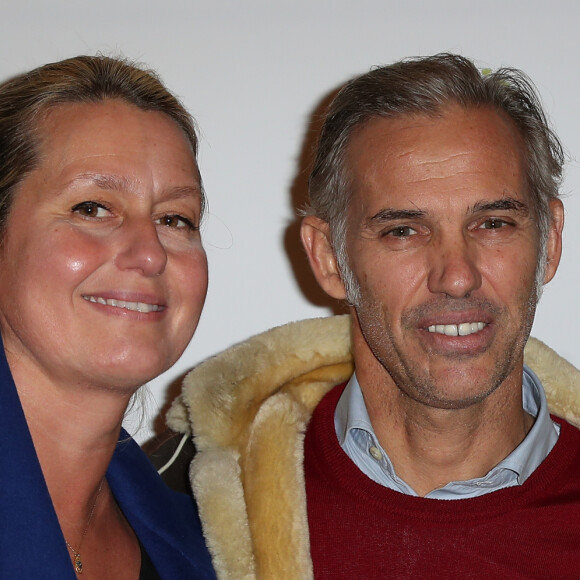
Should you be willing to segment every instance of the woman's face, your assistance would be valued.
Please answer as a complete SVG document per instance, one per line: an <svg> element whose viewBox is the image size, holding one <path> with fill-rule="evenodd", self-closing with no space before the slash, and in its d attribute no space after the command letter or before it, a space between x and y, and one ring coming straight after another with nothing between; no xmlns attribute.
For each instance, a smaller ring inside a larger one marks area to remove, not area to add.
<svg viewBox="0 0 580 580"><path fill-rule="evenodd" d="M95 104L71 104L52 110L41 124L40 165L22 181L15 195L0 256L0 326L8 360L19 376L42 376L66 385L85 384L100 388L130 390L150 380L171 366L184 351L197 325L207 290L207 263L199 232L201 192L198 168L184 135L172 120L159 112L145 112L115 99Z"/></svg>

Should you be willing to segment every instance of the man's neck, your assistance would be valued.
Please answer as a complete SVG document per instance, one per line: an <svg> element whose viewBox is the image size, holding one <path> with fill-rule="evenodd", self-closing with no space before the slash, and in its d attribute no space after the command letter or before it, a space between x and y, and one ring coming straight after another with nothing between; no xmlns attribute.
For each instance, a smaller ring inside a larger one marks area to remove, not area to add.
<svg viewBox="0 0 580 580"><path fill-rule="evenodd" d="M512 452L523 441L534 420L520 407L520 412L510 423L509 433L496 423L483 423L466 411L434 411L413 413L408 410L395 420L387 420L379 413L369 413L380 443L388 454L398 475L412 487L418 495L423 496L453 481L464 481L485 476L489 471Z"/></svg>
<svg viewBox="0 0 580 580"><path fill-rule="evenodd" d="M515 372L486 398L463 408L437 408L412 399L400 389L377 361L379 368L371 369L368 360L366 365L357 365L357 376L374 431L381 445L388 455L398 476L406 482L418 495L423 496L453 481L463 481L485 476L489 471L512 452L523 440L533 425L534 419L524 411L522 403L521 372Z"/></svg>

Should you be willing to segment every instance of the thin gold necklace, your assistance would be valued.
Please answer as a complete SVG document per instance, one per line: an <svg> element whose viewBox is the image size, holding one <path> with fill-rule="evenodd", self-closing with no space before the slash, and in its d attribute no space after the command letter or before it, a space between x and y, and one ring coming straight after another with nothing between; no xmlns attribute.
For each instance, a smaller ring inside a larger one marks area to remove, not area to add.
<svg viewBox="0 0 580 580"><path fill-rule="evenodd" d="M100 483L96 496L94 501L86 524L81 536L80 541L78 546L78 550L75 550L69 542L65 538L65 542L67 546L73 554L74 569L77 574L82 574L83 570L83 564L80 553L83 541L85 537L93 517L98 500L102 490L104 482L104 477Z"/></svg>

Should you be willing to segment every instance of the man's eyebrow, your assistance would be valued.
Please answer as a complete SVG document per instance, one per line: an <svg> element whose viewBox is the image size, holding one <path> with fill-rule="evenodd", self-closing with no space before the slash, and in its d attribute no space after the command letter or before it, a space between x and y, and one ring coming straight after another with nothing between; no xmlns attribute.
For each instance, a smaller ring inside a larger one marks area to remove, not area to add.
<svg viewBox="0 0 580 580"><path fill-rule="evenodd" d="M530 214L530 209L526 203L511 197L504 197L500 199L491 201L481 201L476 203L471 209L471 213L494 211L514 211L519 214L526 215Z"/></svg>
<svg viewBox="0 0 580 580"><path fill-rule="evenodd" d="M512 211L527 216L530 212L528 205L521 201L511 197L507 196L500 199L488 201L483 200L476 203L468 211L468 213L474 213L490 211ZM419 219L427 216L427 212L423 210L417 209L412 210L408 209L402 209L384 208L372 216L366 219L364 225L370 227L394 221L402 221L412 219Z"/></svg>
<svg viewBox="0 0 580 580"><path fill-rule="evenodd" d="M427 213L422 210L413 210L399 209L385 208L365 220L365 225L368 227L394 221L423 218Z"/></svg>

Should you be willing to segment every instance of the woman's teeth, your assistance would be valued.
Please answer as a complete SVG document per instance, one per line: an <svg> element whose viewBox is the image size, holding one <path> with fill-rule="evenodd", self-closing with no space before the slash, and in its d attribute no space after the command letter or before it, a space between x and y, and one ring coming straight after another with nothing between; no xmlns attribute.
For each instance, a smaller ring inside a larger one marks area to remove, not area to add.
<svg viewBox="0 0 580 580"><path fill-rule="evenodd" d="M89 296L83 296L84 299L91 302L125 309L142 313L156 312L162 309L162 307L156 304L150 304L139 302L134 302L112 299L105 299L101 297Z"/></svg>
<svg viewBox="0 0 580 580"><path fill-rule="evenodd" d="M468 322L457 325L453 324L437 325L428 326L428 332L442 334L449 336L466 336L483 330L486 324L482 322Z"/></svg>

